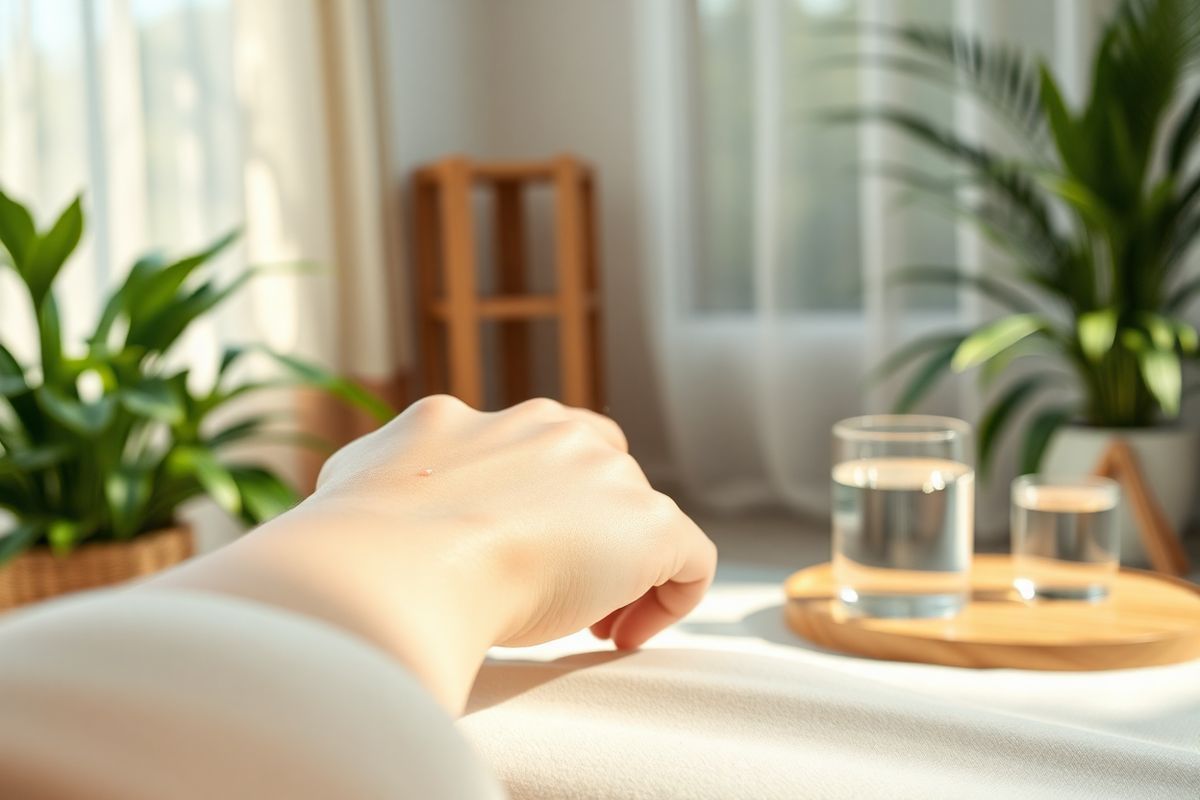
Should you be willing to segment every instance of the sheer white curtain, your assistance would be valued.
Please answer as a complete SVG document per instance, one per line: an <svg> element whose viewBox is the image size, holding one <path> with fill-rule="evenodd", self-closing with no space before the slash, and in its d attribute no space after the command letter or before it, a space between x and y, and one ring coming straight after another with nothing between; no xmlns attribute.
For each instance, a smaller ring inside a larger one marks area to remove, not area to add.
<svg viewBox="0 0 1200 800"><path fill-rule="evenodd" d="M898 381L872 385L863 378L890 348L926 330L959 328L989 313L974 297L949 290L898 290L888 285L888 272L905 264L961 264L972 270L987 269L991 255L971 230L908 203L877 167L899 164L937 171L940 164L919 148L880 126L832 126L815 121L819 110L888 103L913 107L973 137L993 137L983 114L967 99L865 65L883 41L847 35L842 22L914 22L961 27L1041 51L1064 76L1078 99L1097 23L1113 4L1076 0L655 0L638 6L643 239L651 321L677 473L690 495L721 508L776 501L813 513L828 512L829 427L842 416L887 410L895 399ZM981 402L974 383L950 379L921 408L975 419Z"/></svg>
<svg viewBox="0 0 1200 800"><path fill-rule="evenodd" d="M181 255L241 226L243 239L217 268L230 275L244 265L306 260L320 265L314 275L266 274L190 335L181 348L198 384L210 379L226 341L262 341L284 352L315 358L387 391L408 368L410 352L400 287L395 226L400 222L391 187L380 49L381 3L319 0L0 0L0 188L33 205L40 225L82 192L89 223L82 249L66 268L58 287L68 340L78 344L96 320L103 292L120 280L135 258L150 248ZM27 301L9 270L0 270L0 335L27 359L37 351ZM292 397L302 413L313 413L310 397Z"/></svg>

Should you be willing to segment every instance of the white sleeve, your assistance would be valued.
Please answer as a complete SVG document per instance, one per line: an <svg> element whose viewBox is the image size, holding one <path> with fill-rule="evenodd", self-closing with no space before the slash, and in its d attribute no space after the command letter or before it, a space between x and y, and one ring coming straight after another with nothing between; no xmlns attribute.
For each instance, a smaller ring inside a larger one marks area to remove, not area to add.
<svg viewBox="0 0 1200 800"><path fill-rule="evenodd" d="M134 800L364 798L500 798L504 794L454 728L451 719L398 663L361 641L328 625L257 604L221 596L164 589L92 593L0 617L0 797L36 800L84 798Z"/></svg>

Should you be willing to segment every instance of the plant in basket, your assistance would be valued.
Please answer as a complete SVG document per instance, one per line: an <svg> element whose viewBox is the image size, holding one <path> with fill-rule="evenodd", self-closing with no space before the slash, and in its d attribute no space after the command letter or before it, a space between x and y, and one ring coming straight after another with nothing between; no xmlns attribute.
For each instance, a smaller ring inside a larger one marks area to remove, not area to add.
<svg viewBox="0 0 1200 800"><path fill-rule="evenodd" d="M198 390L191 384L189 367L172 362L171 353L189 327L236 293L256 272L249 268L225 283L212 274L211 263L237 236L229 234L202 251L173 261L153 254L139 259L103 304L95 327L85 342L65 342L55 292L56 279L81 240L85 221L78 198L47 228L39 230L27 208L0 191L0 269L13 269L24 287L36 325L37 357L21 361L0 337L0 507L16 521L0 539L0 608L71 590L123 580L179 561L191 553L191 534L178 521L180 505L202 495L250 525L265 521L296 503L296 492L273 470L233 448L280 435L273 414L237 414L235 400L284 384L317 386L386 420L392 411L377 397L313 364L256 344L226 348L211 386ZM277 375L268 379L238 378L238 365L253 356L270 360Z"/></svg>

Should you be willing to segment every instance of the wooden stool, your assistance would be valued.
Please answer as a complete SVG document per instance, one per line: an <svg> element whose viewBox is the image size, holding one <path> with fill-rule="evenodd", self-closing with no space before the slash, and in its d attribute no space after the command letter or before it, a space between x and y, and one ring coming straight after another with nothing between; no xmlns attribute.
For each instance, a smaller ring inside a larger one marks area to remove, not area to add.
<svg viewBox="0 0 1200 800"><path fill-rule="evenodd" d="M482 324L489 320L500 321L501 385L504 406L530 398L531 386L529 323L538 318L557 319L561 399L565 404L598 410L602 407L600 322L599 317L595 179L590 166L566 155L546 161L511 163L476 162L456 155L424 166L415 172L416 237L420 342L428 392L448 391L476 409L484 406L484 366L482 356ZM549 184L554 192L555 267L556 291L552 294L526 294L526 250L522 191L536 184ZM476 244L472 208L472 189L480 185L495 192L495 258L500 295L482 297L477 290Z"/></svg>

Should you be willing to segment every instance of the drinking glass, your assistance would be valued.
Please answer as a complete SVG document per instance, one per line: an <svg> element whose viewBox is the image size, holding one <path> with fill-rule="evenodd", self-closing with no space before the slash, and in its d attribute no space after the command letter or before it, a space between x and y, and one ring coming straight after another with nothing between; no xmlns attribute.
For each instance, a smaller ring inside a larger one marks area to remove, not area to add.
<svg viewBox="0 0 1200 800"><path fill-rule="evenodd" d="M971 450L971 427L964 421L947 417L915 415L876 415L846 419L834 425L834 466L832 472L833 516L833 571L840 601L850 615L878 617L946 617L958 614L970 598L970 569L973 547L974 481Z"/></svg>
<svg viewBox="0 0 1200 800"><path fill-rule="evenodd" d="M1016 591L1025 599L1046 598L1096 601L1106 598L1119 568L1120 533L1117 514L1120 497L1119 485L1110 479L1096 476L1059 477L1036 474L1017 477L1012 485L1011 528Z"/></svg>

